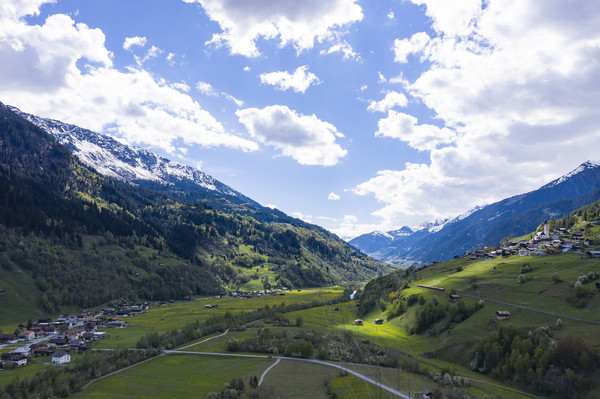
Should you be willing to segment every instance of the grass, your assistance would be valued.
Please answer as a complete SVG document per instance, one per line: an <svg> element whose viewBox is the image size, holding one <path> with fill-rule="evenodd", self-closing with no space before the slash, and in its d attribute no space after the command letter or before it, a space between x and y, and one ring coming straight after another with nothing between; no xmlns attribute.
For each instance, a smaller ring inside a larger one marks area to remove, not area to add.
<svg viewBox="0 0 600 399"><path fill-rule="evenodd" d="M131 327L124 329L105 329L107 336L96 344L94 348L134 348L138 340L144 335L152 332L163 333L171 329L181 328L186 324L195 320L204 321L215 315L222 315L228 311L234 313L245 312L268 306L279 306L283 303L288 305L315 301L328 301L339 297L343 292L343 287L330 287L289 292L285 296L271 295L249 299L239 299L227 297L217 299L213 297L209 298L198 298L192 302L176 302L152 308L148 312L127 320ZM218 304L217 308L207 309L203 307L208 304ZM290 320L294 320L289 312L285 317L290 317Z"/></svg>
<svg viewBox="0 0 600 399"><path fill-rule="evenodd" d="M157 358L96 382L80 393L70 396L75 399L88 398L191 398L203 398L213 391L220 391L227 382L234 378L255 375L259 376L272 362L266 359L245 359L190 355L170 355Z"/></svg>

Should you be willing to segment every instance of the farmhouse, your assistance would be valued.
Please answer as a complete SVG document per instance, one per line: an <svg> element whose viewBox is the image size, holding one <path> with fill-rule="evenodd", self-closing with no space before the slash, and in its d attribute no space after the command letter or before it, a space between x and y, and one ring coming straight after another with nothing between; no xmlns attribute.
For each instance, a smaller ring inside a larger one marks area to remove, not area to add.
<svg viewBox="0 0 600 399"><path fill-rule="evenodd" d="M14 353L3 353L1 356L1 361L4 366L6 362L11 361L15 363L15 365L20 366L25 366L27 363L27 356L21 353L16 353L12 352Z"/></svg>
<svg viewBox="0 0 600 399"><path fill-rule="evenodd" d="M354 321L354 325L361 326L363 326L363 320L359 319L357 319Z"/></svg>
<svg viewBox="0 0 600 399"><path fill-rule="evenodd" d="M505 320L510 318L510 312L508 311L504 311L498 310L497 312L496 310L497 319L500 320Z"/></svg>
<svg viewBox="0 0 600 399"><path fill-rule="evenodd" d="M374 323L379 325L383 324L383 319L377 318L379 319L375 319L374 322Z"/></svg>
<svg viewBox="0 0 600 399"><path fill-rule="evenodd" d="M57 352L52 355L52 364L62 364L70 362L70 354L69 354L65 352Z"/></svg>

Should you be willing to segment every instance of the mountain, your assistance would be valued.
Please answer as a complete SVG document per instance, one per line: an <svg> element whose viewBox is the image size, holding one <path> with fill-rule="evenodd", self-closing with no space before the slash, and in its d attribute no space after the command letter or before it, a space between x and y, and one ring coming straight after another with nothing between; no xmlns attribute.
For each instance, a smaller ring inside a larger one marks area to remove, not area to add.
<svg viewBox="0 0 600 399"><path fill-rule="evenodd" d="M325 230L305 224L294 225L283 222L261 222L251 216L220 211L200 201L185 203L165 194L102 176L81 162L67 148L41 129L3 106L0 110L0 287L7 292L0 297L0 319L4 319L5 313L22 306L37 307L51 313L69 306L90 307L111 301L140 299L153 300L177 299L187 295L211 294L224 289L261 289L272 284L290 287L318 286L363 281L389 271L387 266L373 260Z"/></svg>
<svg viewBox="0 0 600 399"><path fill-rule="evenodd" d="M413 234L386 241L374 236L369 244L365 247L365 243L370 241L368 237L360 236L349 242L377 259L402 265L420 264L446 260L483 246L500 242L503 238L523 235L535 229L545 220L564 216L576 209L600 199L600 163L596 162L586 161L573 171L533 191L505 199L496 203L474 209L452 220L439 223L434 228L413 229Z"/></svg>
<svg viewBox="0 0 600 399"><path fill-rule="evenodd" d="M174 198L187 202L201 201L205 204L219 210L252 216L258 220L267 222L278 221L300 226L306 226L305 222L287 215L275 209L267 208L209 175L195 168L159 156L147 150L126 145L108 136L54 119L45 118L22 112L18 108L0 103L0 108L8 110L29 121L51 135L60 143L64 145L82 162L104 176L130 183L154 191L165 193Z"/></svg>

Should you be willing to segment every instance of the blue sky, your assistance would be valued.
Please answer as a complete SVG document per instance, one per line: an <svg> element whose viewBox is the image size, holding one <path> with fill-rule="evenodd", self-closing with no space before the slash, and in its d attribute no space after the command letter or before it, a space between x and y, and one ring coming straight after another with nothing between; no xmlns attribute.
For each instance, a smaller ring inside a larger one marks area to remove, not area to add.
<svg viewBox="0 0 600 399"><path fill-rule="evenodd" d="M5 0L0 5L0 101L38 115L59 119L101 132L203 170L259 202L320 225L347 239L372 230L388 230L439 218L455 216L477 206L531 190L571 170L587 159L599 159L600 129L600 32L600 3L587 1L531 0L464 0L452 2L441 0L305 0L127 0Z"/></svg>

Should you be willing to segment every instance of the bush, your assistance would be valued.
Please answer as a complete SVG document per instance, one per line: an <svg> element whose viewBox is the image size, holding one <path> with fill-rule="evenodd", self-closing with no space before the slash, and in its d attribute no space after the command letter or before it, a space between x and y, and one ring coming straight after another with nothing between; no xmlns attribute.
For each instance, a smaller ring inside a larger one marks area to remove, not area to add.
<svg viewBox="0 0 600 399"><path fill-rule="evenodd" d="M559 273L553 273L551 279L553 283L557 283L561 281L561 279L559 275L557 274Z"/></svg>
<svg viewBox="0 0 600 399"><path fill-rule="evenodd" d="M526 278L524 274L520 274L518 277L518 282L522 284L526 281Z"/></svg>

